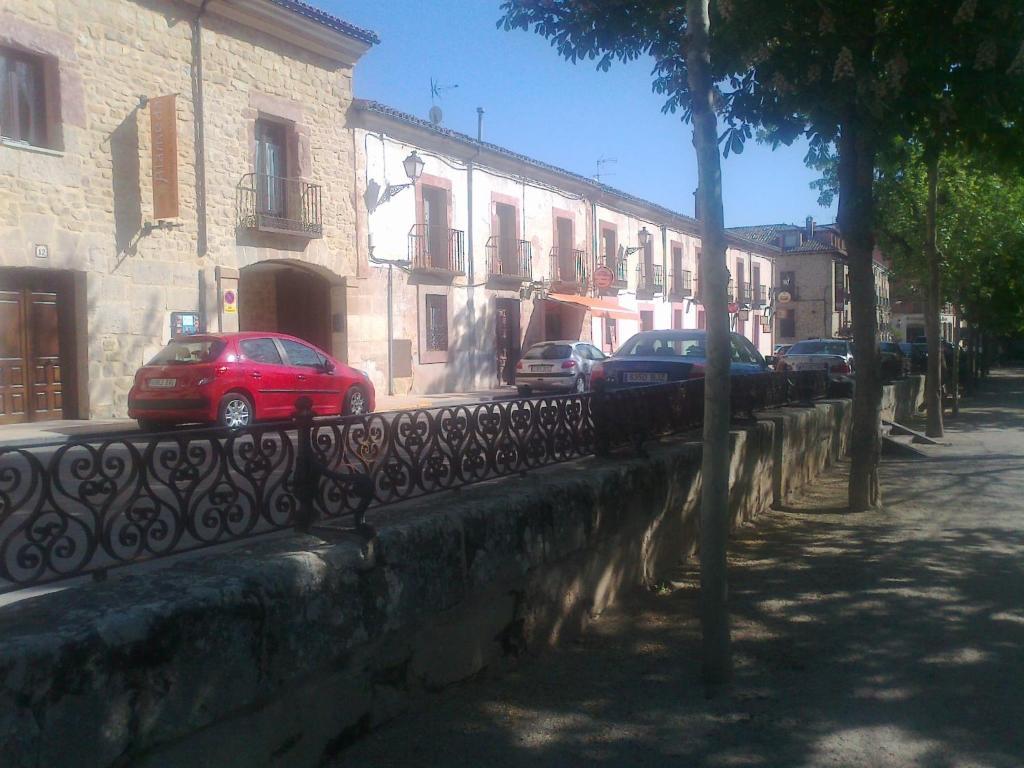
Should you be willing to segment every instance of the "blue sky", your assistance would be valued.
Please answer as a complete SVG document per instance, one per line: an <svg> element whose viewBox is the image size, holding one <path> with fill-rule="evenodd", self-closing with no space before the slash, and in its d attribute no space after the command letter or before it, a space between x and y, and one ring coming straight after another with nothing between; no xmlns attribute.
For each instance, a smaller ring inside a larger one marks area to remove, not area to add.
<svg viewBox="0 0 1024 768"><path fill-rule="evenodd" d="M498 0L310 0L326 10L377 33L382 40L356 65L355 94L425 118L431 106L430 80L459 87L446 90L436 103L444 110L444 126L475 136L478 105L484 109L484 140L591 177L601 156L616 160L603 166L605 183L690 215L697 175L690 128L677 116L661 114L662 98L651 91L650 61L614 66L610 72L598 72L592 62L573 65L560 58L545 39L531 32L505 32L494 27L500 15ZM732 155L723 163L726 224L730 226L782 222L802 222L808 214L822 222L834 220L835 210L821 208L808 184L817 176L803 165L804 145L776 149L750 143L742 155Z"/></svg>

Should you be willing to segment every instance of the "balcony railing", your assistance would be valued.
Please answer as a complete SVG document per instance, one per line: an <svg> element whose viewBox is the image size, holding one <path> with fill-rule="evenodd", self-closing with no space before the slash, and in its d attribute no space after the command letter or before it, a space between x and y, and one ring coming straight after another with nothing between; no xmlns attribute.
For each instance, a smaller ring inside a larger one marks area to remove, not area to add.
<svg viewBox="0 0 1024 768"><path fill-rule="evenodd" d="M746 282L739 282L736 294L736 299L738 303L750 305L753 300L753 289L751 284Z"/></svg>
<svg viewBox="0 0 1024 768"><path fill-rule="evenodd" d="M761 307L768 303L768 289L766 285L758 285L754 298L754 306Z"/></svg>
<svg viewBox="0 0 1024 768"><path fill-rule="evenodd" d="M309 238L321 238L323 233L322 216L322 186L296 179L251 173L243 176L236 188L236 225L238 229L294 235Z"/></svg>
<svg viewBox="0 0 1024 768"><path fill-rule="evenodd" d="M491 236L485 245L489 267L489 276L493 278L500 278L522 282L532 280L532 246L529 241L511 238L503 238Z"/></svg>
<svg viewBox="0 0 1024 768"><path fill-rule="evenodd" d="M637 291L647 293L659 293L664 292L665 284L663 265L648 265L641 261L637 268Z"/></svg>
<svg viewBox="0 0 1024 768"><path fill-rule="evenodd" d="M689 270L681 270L672 272L670 282L670 295L675 298L681 298L688 297L693 295L693 284L692 275Z"/></svg>
<svg viewBox="0 0 1024 768"><path fill-rule="evenodd" d="M581 289L587 284L587 260L585 251L578 249L561 249L554 246L549 252L550 270L550 277L553 283L572 284Z"/></svg>
<svg viewBox="0 0 1024 768"><path fill-rule="evenodd" d="M727 301L732 303L735 299L736 295L736 288L734 280L730 279L727 283Z"/></svg>
<svg viewBox="0 0 1024 768"><path fill-rule="evenodd" d="M415 224L410 230L408 237L408 257L414 270L439 272L451 274L465 274L464 231L437 225Z"/></svg>

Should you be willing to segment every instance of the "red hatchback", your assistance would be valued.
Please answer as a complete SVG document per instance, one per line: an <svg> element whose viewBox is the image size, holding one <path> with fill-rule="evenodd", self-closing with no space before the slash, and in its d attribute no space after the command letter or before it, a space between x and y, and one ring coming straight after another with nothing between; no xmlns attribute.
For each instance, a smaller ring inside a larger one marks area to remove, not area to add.
<svg viewBox="0 0 1024 768"><path fill-rule="evenodd" d="M136 373L134 384L129 394L129 414L144 429L162 425L194 422L213 423L233 428L246 426L257 420L287 419L293 415L296 400L303 396L311 397L316 415L362 414L375 409L375 391L366 374L342 364L315 346L287 335L265 332L207 334L176 338Z"/></svg>

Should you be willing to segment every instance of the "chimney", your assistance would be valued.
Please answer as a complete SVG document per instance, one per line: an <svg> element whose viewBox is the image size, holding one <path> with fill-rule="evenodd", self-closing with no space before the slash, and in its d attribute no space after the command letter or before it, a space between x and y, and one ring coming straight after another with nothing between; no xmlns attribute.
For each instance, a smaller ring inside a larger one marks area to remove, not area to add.
<svg viewBox="0 0 1024 768"><path fill-rule="evenodd" d="M483 121L484 109L481 107L477 107L478 124L477 129L477 141L482 143L482 133Z"/></svg>
<svg viewBox="0 0 1024 768"><path fill-rule="evenodd" d="M701 197L701 193L699 187L694 190L693 194L695 199L694 206L694 218L698 220L702 220Z"/></svg>
<svg viewBox="0 0 1024 768"><path fill-rule="evenodd" d="M805 240L813 239L815 231L815 222L813 216L807 216L805 223Z"/></svg>

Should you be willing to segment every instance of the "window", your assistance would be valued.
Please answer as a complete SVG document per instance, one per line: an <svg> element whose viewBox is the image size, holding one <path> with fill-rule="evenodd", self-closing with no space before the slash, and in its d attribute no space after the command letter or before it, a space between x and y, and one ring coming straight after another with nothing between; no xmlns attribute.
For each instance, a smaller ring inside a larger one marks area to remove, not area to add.
<svg viewBox="0 0 1024 768"><path fill-rule="evenodd" d="M532 347L523 355L523 359L531 360L536 359L550 360L555 359L565 359L570 357L572 353L572 347L568 345L556 344L547 343L549 344L539 344Z"/></svg>
<svg viewBox="0 0 1024 768"><path fill-rule="evenodd" d="M601 232L602 248L603 259L606 266L613 267L615 262L616 252L616 233L614 229L607 228L603 228Z"/></svg>
<svg viewBox="0 0 1024 768"><path fill-rule="evenodd" d="M780 289L791 293L795 291L796 286L795 281L795 271L784 271L780 273Z"/></svg>
<svg viewBox="0 0 1024 768"><path fill-rule="evenodd" d="M731 337L731 354L733 362L760 364L760 357L749 340L744 337L733 334Z"/></svg>
<svg viewBox="0 0 1024 768"><path fill-rule="evenodd" d="M217 339L201 339L191 338L186 340L174 340L169 343L149 361L148 365L175 364L187 364L212 362L218 359L226 346L224 341Z"/></svg>
<svg viewBox="0 0 1024 768"><path fill-rule="evenodd" d="M283 348L291 366L317 368L323 364L324 358L316 351L310 347L294 341L286 339L278 339Z"/></svg>
<svg viewBox="0 0 1024 768"><path fill-rule="evenodd" d="M783 248L792 248L800 245L800 233L796 232L788 232L784 234L783 243Z"/></svg>
<svg viewBox="0 0 1024 768"><path fill-rule="evenodd" d="M653 330L654 326L654 314L652 310L640 310L640 321L641 331L646 331Z"/></svg>
<svg viewBox="0 0 1024 768"><path fill-rule="evenodd" d="M262 213L278 217L284 216L286 209L286 179L288 175L286 129L284 124L261 119L256 121L256 168L258 191L258 209Z"/></svg>
<svg viewBox="0 0 1024 768"><path fill-rule="evenodd" d="M675 329L683 329L683 310L679 309L673 309L673 318L672 327Z"/></svg>
<svg viewBox="0 0 1024 768"><path fill-rule="evenodd" d="M779 311L778 315L779 319L779 335L784 338L793 338L796 336L795 323L795 310L789 309Z"/></svg>
<svg viewBox="0 0 1024 768"><path fill-rule="evenodd" d="M47 112L46 72L43 58L8 48L0 48L0 133L4 138L38 147L54 147L57 141L51 140Z"/></svg>
<svg viewBox="0 0 1024 768"><path fill-rule="evenodd" d="M665 332L659 335L638 334L627 341L619 352L619 356L647 356L706 357L705 335L691 332L685 334Z"/></svg>
<svg viewBox="0 0 1024 768"><path fill-rule="evenodd" d="M617 320L606 316L604 323L604 343L605 349L612 354L617 346Z"/></svg>
<svg viewBox="0 0 1024 768"><path fill-rule="evenodd" d="M446 352L448 348L448 315L447 296L440 294L426 294L425 299L425 309L426 351L431 352Z"/></svg>
<svg viewBox="0 0 1024 768"><path fill-rule="evenodd" d="M706 323L705 312L702 310L698 310L697 317L697 325L698 329L706 329Z"/></svg>
<svg viewBox="0 0 1024 768"><path fill-rule="evenodd" d="M282 365L283 363L277 347L273 340L269 338L251 338L241 341L239 346L242 354L245 359L256 363L278 365Z"/></svg>

